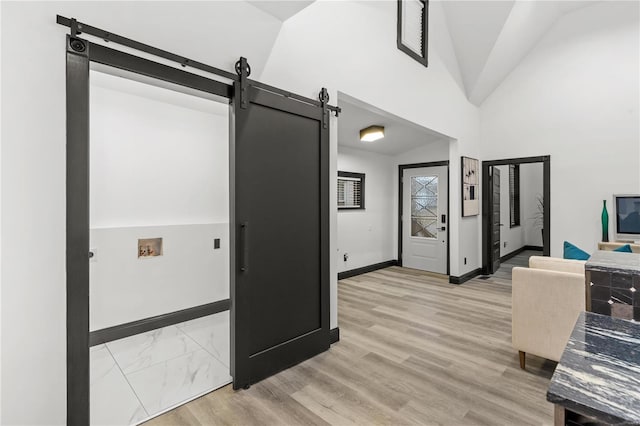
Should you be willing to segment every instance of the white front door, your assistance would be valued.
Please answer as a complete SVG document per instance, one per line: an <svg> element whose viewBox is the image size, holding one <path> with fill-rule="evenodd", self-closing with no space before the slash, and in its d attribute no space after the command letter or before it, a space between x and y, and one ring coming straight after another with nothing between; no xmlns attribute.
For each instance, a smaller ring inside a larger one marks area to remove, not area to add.
<svg viewBox="0 0 640 426"><path fill-rule="evenodd" d="M444 165L431 167L404 169L402 179L403 190L402 227L402 266L443 274L447 274L447 262L448 242L447 238L448 216L448 168Z"/></svg>

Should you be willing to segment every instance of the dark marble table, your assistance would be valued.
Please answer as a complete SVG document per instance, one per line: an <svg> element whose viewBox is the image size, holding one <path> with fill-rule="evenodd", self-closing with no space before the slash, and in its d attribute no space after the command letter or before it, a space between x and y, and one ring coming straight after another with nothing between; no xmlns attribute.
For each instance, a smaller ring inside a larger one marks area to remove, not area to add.
<svg viewBox="0 0 640 426"><path fill-rule="evenodd" d="M609 271L616 271L624 272L631 271L640 273L640 253L631 253L608 251L596 251L589 259L586 265L591 267Z"/></svg>
<svg viewBox="0 0 640 426"><path fill-rule="evenodd" d="M640 281L640 254L609 251L596 251L585 264L586 292L587 311L624 319L640 321Z"/></svg>
<svg viewBox="0 0 640 426"><path fill-rule="evenodd" d="M640 425L640 323L623 320L589 312L582 312L579 317L564 352L551 380L547 395L547 400L571 412L594 418L604 423L618 425Z"/></svg>

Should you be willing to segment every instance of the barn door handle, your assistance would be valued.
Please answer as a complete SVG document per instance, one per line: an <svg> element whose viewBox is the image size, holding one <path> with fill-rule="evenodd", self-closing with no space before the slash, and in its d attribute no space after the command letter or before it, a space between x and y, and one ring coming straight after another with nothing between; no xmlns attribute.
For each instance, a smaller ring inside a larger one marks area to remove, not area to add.
<svg viewBox="0 0 640 426"><path fill-rule="evenodd" d="M239 256L238 263L240 272L248 272L248 247L247 243L248 233L248 222L240 223L239 236L239 240L238 249Z"/></svg>

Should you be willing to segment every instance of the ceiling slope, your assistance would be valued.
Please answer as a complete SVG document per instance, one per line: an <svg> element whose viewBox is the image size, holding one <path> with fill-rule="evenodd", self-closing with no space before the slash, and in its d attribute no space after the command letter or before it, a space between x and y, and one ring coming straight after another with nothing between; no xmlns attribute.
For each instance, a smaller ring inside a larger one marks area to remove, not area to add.
<svg viewBox="0 0 640 426"><path fill-rule="evenodd" d="M314 2L314 0L291 0L287 1L277 0L272 1L270 0L246 0L251 4L256 7L283 22L296 14Z"/></svg>
<svg viewBox="0 0 640 426"><path fill-rule="evenodd" d="M515 1L449 1L443 3L446 18L448 22L448 26L460 68L467 96L470 94L481 74L495 44L499 37L513 7Z"/></svg>
<svg viewBox="0 0 640 426"><path fill-rule="evenodd" d="M441 2L464 84L464 89L468 99L474 104L479 106L504 80L531 50L560 17L577 9L597 3L597 0L564 1L550 0L484 1L463 1L450 0Z"/></svg>

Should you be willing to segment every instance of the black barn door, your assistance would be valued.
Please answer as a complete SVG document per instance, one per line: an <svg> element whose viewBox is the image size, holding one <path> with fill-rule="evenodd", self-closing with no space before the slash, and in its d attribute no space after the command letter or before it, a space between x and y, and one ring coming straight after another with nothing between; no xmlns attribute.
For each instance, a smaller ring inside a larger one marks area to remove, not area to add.
<svg viewBox="0 0 640 426"><path fill-rule="evenodd" d="M232 132L234 141L231 158L236 187L232 190L232 215L235 219L235 269L232 273L232 372L235 389L245 387L313 356L329 348L329 138L328 115L323 123L323 107L294 100L260 89L246 83L236 83L233 104Z"/></svg>
<svg viewBox="0 0 640 426"><path fill-rule="evenodd" d="M501 192L500 183L500 170L496 167L492 166L490 172L490 202L489 200L491 230L490 235L490 273L495 273L500 266L500 247L501 219L500 196Z"/></svg>

